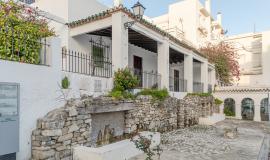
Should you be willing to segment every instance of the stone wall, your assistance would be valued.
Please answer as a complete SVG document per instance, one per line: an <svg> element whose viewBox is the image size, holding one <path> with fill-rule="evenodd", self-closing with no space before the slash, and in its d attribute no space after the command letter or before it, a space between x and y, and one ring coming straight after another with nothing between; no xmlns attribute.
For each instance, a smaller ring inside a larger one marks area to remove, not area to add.
<svg viewBox="0 0 270 160"><path fill-rule="evenodd" d="M140 130L145 130L163 132L171 131L180 128L191 126L197 124L200 117L206 117L210 115L214 112L214 98L210 97L188 96L181 100L169 97L163 102L156 101L150 96L140 96L134 101L118 101L108 97L100 97L96 98L86 97L79 100L70 100L64 107L51 111L43 118L38 120L37 127L32 133L32 160L67 160L72 159L72 148L76 146L89 146L104 145L110 143L113 138L118 137L125 133L133 133Z"/></svg>
<svg viewBox="0 0 270 160"><path fill-rule="evenodd" d="M92 131L92 127L98 124L92 124L92 116L94 117L102 113L109 112L124 111L133 107L121 104L130 104L129 102L123 101L117 101L107 97L103 97L95 98L87 97L80 100L72 100L68 101L66 105L59 109L54 110L50 112L43 118L38 120L37 124L37 128L32 133L32 160L67 160L72 159L72 151L71 149L75 146L92 146L93 140L98 138L91 138ZM118 127L112 128L105 127L106 129L97 132L101 133L100 138L105 141L108 141L112 133L108 131L114 130L116 134ZM124 130L124 126L122 126L122 133ZM109 122L106 126L110 126ZM96 120L100 120L100 115L99 119ZM124 114L123 117L124 120Z"/></svg>
<svg viewBox="0 0 270 160"><path fill-rule="evenodd" d="M136 108L133 110L127 111L125 117L125 128L126 126L125 132L130 133L135 132L141 130L148 130L152 131L165 132L173 130L180 128L188 127L193 125L198 124L200 117L206 117L212 115L215 111L214 99L212 96L208 97L192 96L187 96L181 100L174 98L169 97L165 101L161 103L153 100L150 96L141 96L136 99L135 103Z"/></svg>

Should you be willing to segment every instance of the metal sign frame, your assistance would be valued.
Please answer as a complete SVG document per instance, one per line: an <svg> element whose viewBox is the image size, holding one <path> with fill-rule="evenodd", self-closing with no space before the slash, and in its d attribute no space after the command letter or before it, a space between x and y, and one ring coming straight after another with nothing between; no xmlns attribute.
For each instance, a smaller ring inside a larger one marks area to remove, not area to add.
<svg viewBox="0 0 270 160"><path fill-rule="evenodd" d="M18 83L0 82L0 86L7 85L12 86L16 86L17 92L17 114L15 115L1 115L0 118L0 141L2 141L0 144L0 156L8 154L15 153L19 151L19 142L20 122L20 84Z"/></svg>

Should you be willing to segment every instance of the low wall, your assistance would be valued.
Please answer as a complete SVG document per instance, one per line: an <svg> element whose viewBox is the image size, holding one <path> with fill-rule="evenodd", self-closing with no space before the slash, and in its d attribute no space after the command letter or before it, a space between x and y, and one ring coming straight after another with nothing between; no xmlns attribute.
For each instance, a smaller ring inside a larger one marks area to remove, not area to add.
<svg viewBox="0 0 270 160"><path fill-rule="evenodd" d="M136 106L136 109L128 111L125 116L126 124L125 122L126 129L126 133L131 133L140 130L145 130L163 132L171 131L180 128L188 127L199 123L199 117L206 117L210 116L217 110L214 104L214 97L210 96L209 97L191 96L187 96L183 99L178 99L170 97L163 102L154 101L151 96L139 96L135 102Z"/></svg>
<svg viewBox="0 0 270 160"><path fill-rule="evenodd" d="M113 116L117 113L124 112L127 110L134 109L130 102L124 101L117 101L107 97L100 97L96 98L88 97L84 97L81 99L73 100L69 100L65 106L50 112L43 118L38 120L37 127L32 133L32 160L66 159L71 159L72 155L71 151L73 147L78 146L94 146L93 141L94 139L96 144L99 138L101 144L108 144L112 138L119 135L119 132L124 133L124 126L120 123L114 124L115 121L106 121L101 123L100 120L102 119L106 119L106 117L110 112ZM124 115L123 118L118 117L119 120L124 119ZM93 130L97 131L97 135ZM100 114L104 113L103 116ZM96 124L99 122L100 125ZM101 129L98 131L96 130Z"/></svg>
<svg viewBox="0 0 270 160"><path fill-rule="evenodd" d="M82 99L70 100L65 106L50 112L43 118L38 120L37 129L32 132L32 160L38 160L61 159L70 159L72 156L72 148L78 146L95 147L109 144L118 138L127 134L136 133L142 130L164 132L170 131L198 124L200 117L206 117L212 115L214 112L214 98L210 97L188 96L181 100L169 97L164 101L160 102L155 100L150 96L140 96L134 101L123 101L115 100L109 97L99 97L95 98L82 96Z"/></svg>

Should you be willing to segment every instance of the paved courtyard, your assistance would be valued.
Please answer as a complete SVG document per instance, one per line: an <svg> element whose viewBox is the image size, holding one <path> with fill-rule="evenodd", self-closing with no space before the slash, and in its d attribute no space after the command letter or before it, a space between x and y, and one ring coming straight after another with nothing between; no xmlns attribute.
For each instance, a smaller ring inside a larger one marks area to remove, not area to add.
<svg viewBox="0 0 270 160"><path fill-rule="evenodd" d="M256 160L259 154L265 134L270 134L270 125L266 122L254 122L248 121L230 120L226 120L219 123L214 126L195 126L190 128L182 129L168 133L162 135L162 144L161 146L164 151L161 156L161 160L227 160ZM238 136L234 139L228 139L224 137L224 128L230 128L234 126L238 128ZM146 158L142 155L131 160L143 160Z"/></svg>

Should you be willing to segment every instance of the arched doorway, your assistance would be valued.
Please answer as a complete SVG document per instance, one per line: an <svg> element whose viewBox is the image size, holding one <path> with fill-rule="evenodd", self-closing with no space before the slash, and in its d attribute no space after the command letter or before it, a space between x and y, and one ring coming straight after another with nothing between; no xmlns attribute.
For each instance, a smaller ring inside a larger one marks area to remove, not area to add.
<svg viewBox="0 0 270 160"><path fill-rule="evenodd" d="M254 116L254 101L250 98L245 98L244 100L243 98L241 105L241 109L242 119L245 120L253 120Z"/></svg>
<svg viewBox="0 0 270 160"><path fill-rule="evenodd" d="M268 98L264 98L261 102L261 120L264 121L269 121L269 113L268 110L269 112L268 105Z"/></svg>
<svg viewBox="0 0 270 160"><path fill-rule="evenodd" d="M231 98L228 98L224 100L224 114L227 116L233 116L234 118L235 114L235 100Z"/></svg>

